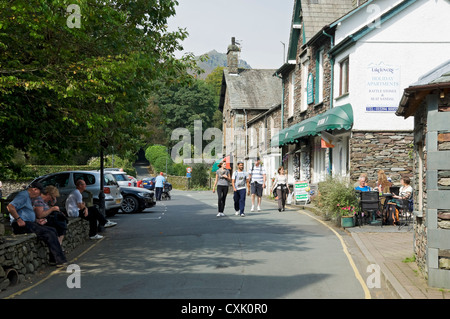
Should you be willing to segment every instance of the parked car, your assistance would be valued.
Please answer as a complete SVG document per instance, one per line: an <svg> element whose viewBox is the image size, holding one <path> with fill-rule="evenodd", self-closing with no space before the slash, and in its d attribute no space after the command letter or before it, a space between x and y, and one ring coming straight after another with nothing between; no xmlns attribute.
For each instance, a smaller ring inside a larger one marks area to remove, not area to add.
<svg viewBox="0 0 450 319"><path fill-rule="evenodd" d="M145 208L150 208L156 205L156 201L155 197L154 192L144 188L134 187L129 187L121 186L120 188L123 198L122 202L121 207L122 212L127 213L135 213L142 212Z"/></svg>
<svg viewBox="0 0 450 319"><path fill-rule="evenodd" d="M147 189L152 190L153 190L155 185L154 186L155 177L146 177L142 179L142 186Z"/></svg>
<svg viewBox="0 0 450 319"><path fill-rule="evenodd" d="M143 187L150 190L154 190L155 186L155 181L156 177L147 177L142 179L142 183ZM168 182L167 181L164 185L164 191L171 191L172 189L172 184Z"/></svg>
<svg viewBox="0 0 450 319"><path fill-rule="evenodd" d="M61 211L65 211L65 203L70 193L76 189L75 182L79 179L83 179L87 185L86 190L83 194L84 197L88 196L90 192L92 195L92 200L94 205L99 205L100 181L100 171L64 171L62 172L54 173L38 177L33 181L39 181L44 186L52 185L58 188L60 195L57 201L56 205L60 207ZM116 181L111 172L104 172L104 187L103 191L105 195L105 214L108 216L112 216L116 214L121 207L121 205L123 198L119 186Z"/></svg>
<svg viewBox="0 0 450 319"><path fill-rule="evenodd" d="M129 187L134 186L132 181L130 180L128 176L125 172L115 171L109 171L108 173L112 174L114 177L119 186L122 187L122 186Z"/></svg>

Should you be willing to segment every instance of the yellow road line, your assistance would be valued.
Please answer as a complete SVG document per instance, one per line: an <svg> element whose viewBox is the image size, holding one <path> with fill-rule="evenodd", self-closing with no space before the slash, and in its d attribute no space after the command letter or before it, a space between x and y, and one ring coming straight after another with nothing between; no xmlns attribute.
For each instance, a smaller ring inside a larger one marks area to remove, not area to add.
<svg viewBox="0 0 450 319"><path fill-rule="evenodd" d="M324 225L328 228L337 236L340 241L343 248L343 250L348 259L357 279L360 283L364 291L365 297L365 299L371 299L370 291L369 290L364 280L358 270L355 263L354 263L353 259L348 251L347 247L341 235L328 225L326 223L312 215L303 211L299 211L299 212L308 216L316 220Z"/></svg>
<svg viewBox="0 0 450 319"><path fill-rule="evenodd" d="M13 294L4 298L5 299L12 299L34 288L44 282L50 278L54 275L62 271L64 269L62 268L58 268L52 272L44 278L32 285ZM89 247L84 251L70 261L69 264L70 264L74 262L89 251L94 247L100 243L105 237L103 237L95 242L94 244Z"/></svg>

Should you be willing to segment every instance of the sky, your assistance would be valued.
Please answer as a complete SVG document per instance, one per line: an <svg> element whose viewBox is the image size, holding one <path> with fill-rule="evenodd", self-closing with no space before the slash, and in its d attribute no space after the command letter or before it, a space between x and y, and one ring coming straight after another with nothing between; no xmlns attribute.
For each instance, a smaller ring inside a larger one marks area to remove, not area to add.
<svg viewBox="0 0 450 319"><path fill-rule="evenodd" d="M170 32L179 28L185 28L189 34L188 38L181 43L184 48L184 52L179 52L176 56L181 57L183 53L190 52L198 56L213 50L225 54L233 36L241 46L241 59L246 61L253 69L278 69L285 61L285 56L288 46L294 0L178 0L179 4L176 8L176 16L171 17L168 22Z"/></svg>

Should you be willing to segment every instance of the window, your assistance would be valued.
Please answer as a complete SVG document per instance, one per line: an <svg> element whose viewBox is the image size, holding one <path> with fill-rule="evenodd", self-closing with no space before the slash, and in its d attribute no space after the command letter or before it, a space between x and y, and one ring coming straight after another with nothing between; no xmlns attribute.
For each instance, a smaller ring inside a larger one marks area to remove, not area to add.
<svg viewBox="0 0 450 319"><path fill-rule="evenodd" d="M321 50L317 53L316 60L316 103L320 103L323 102L323 98L324 80L324 75L323 54L323 50Z"/></svg>
<svg viewBox="0 0 450 319"><path fill-rule="evenodd" d="M73 177L74 184L80 179L84 180L87 186L92 185L93 185L96 183L95 176L91 174L83 173L75 173L74 172Z"/></svg>
<svg viewBox="0 0 450 319"><path fill-rule="evenodd" d="M308 104L308 87L309 61L306 61L302 66L302 98L301 111L303 111L307 110Z"/></svg>
<svg viewBox="0 0 450 319"><path fill-rule="evenodd" d="M349 92L349 58L347 57L341 62L340 63L340 86L339 95L343 95Z"/></svg>
<svg viewBox="0 0 450 319"><path fill-rule="evenodd" d="M40 181L43 186L45 187L51 185L52 185L58 188L62 188L67 187L69 179L70 174L68 173L58 173L60 174L55 174L48 177Z"/></svg>
<svg viewBox="0 0 450 319"><path fill-rule="evenodd" d="M294 115L294 110L295 92L295 71L296 70L292 71L290 75L289 92L289 103L288 116L291 117Z"/></svg>

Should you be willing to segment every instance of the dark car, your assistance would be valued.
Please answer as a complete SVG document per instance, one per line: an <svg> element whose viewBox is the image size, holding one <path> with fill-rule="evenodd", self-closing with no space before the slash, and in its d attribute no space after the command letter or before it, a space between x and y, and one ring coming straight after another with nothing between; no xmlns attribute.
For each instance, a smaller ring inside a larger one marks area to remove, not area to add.
<svg viewBox="0 0 450 319"><path fill-rule="evenodd" d="M136 213L141 212L145 209L155 206L156 202L155 195L154 197L154 192L147 189L142 188L138 187L132 187L120 186L121 193L123 197L122 203L121 204L121 208L122 212L127 213Z"/></svg>
<svg viewBox="0 0 450 319"><path fill-rule="evenodd" d="M147 189L152 190L154 190L155 186L155 181L156 177L147 177L142 179L142 186ZM164 185L164 192L167 192L172 190L172 184L168 182L165 182Z"/></svg>

